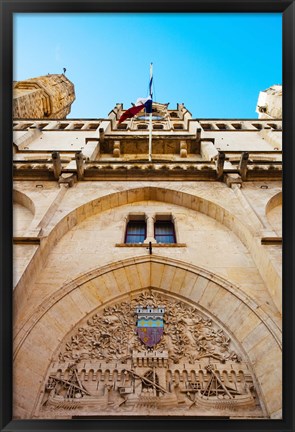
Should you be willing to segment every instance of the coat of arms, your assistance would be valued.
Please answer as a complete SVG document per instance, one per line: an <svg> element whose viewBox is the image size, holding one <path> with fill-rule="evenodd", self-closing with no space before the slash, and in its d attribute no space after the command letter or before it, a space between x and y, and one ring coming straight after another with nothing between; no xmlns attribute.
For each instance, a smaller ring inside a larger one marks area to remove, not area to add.
<svg viewBox="0 0 295 432"><path fill-rule="evenodd" d="M137 333L142 342L148 347L152 347L158 343L161 339L163 334L164 328L164 324L163 317L165 310L164 306L159 306L156 308L148 306L145 309L143 306L139 306L135 309L138 317L137 322Z"/></svg>

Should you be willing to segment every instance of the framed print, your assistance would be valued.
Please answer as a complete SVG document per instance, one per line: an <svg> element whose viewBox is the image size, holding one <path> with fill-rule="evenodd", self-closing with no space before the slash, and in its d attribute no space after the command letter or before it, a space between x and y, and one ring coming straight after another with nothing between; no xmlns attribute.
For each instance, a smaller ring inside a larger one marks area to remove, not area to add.
<svg viewBox="0 0 295 432"><path fill-rule="evenodd" d="M249 431L292 430L293 330L294 189L293 114L294 90L294 1L250 1L132 2L1 1L2 62L1 109L1 197L2 215L1 302L2 308L1 431L45 430L242 430Z"/></svg>

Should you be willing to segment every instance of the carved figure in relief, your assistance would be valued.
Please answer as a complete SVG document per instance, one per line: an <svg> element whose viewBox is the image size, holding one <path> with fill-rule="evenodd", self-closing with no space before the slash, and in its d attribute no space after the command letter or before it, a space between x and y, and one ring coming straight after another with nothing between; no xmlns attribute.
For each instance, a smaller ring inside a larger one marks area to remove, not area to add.
<svg viewBox="0 0 295 432"><path fill-rule="evenodd" d="M228 335L210 319L194 307L174 298L170 298L150 290L139 294L130 299L107 307L101 312L95 314L66 341L58 357L52 363L45 387L45 393L40 405L39 414L43 412L50 416L54 409L65 415L70 411L76 415L88 413L92 415L108 414L121 415L140 412L146 414L171 414L171 407L173 414L192 415L226 412L230 415L240 409L255 413L256 417L262 415L251 374L248 365L236 351Z"/></svg>

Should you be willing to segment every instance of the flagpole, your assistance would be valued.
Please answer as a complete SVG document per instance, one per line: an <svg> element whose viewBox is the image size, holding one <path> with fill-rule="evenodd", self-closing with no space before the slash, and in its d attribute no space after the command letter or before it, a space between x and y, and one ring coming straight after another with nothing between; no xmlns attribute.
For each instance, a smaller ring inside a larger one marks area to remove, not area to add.
<svg viewBox="0 0 295 432"><path fill-rule="evenodd" d="M149 160L151 163L152 159L152 111L149 115ZM150 78L149 91L149 95L152 100L152 88L153 70L153 65L151 62L150 67Z"/></svg>
<svg viewBox="0 0 295 432"><path fill-rule="evenodd" d="M149 116L149 161L152 161L152 113L150 113Z"/></svg>

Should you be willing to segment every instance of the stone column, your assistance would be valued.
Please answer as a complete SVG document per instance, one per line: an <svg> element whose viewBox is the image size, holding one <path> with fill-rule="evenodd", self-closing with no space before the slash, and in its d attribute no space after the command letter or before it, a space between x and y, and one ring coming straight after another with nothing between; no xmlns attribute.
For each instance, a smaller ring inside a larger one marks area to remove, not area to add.
<svg viewBox="0 0 295 432"><path fill-rule="evenodd" d="M150 243L148 242L156 243L156 241L154 237L154 223L155 219L153 215L147 215L146 218L147 233L146 238L144 241L144 243Z"/></svg>

